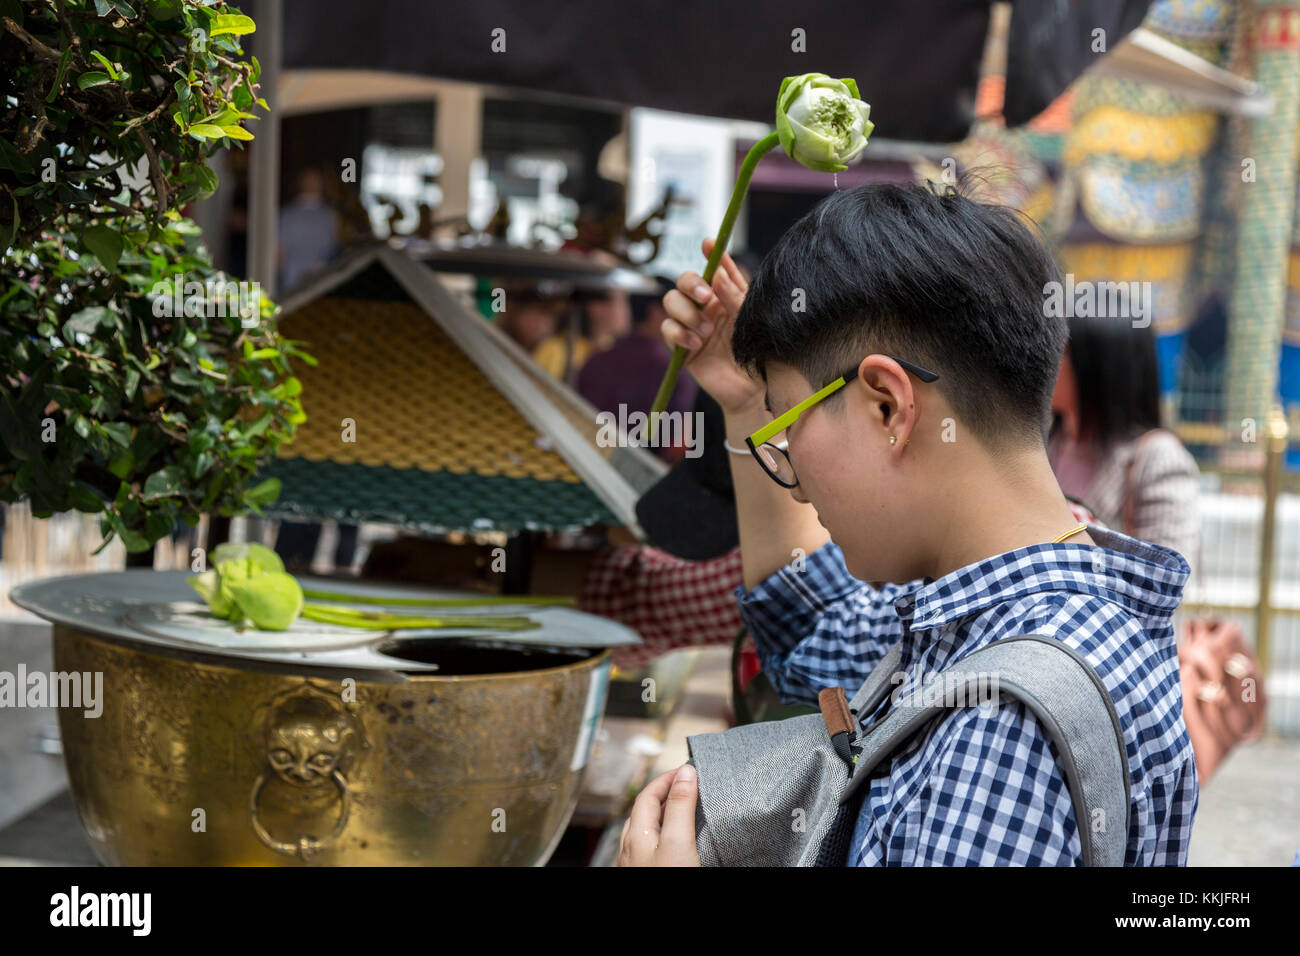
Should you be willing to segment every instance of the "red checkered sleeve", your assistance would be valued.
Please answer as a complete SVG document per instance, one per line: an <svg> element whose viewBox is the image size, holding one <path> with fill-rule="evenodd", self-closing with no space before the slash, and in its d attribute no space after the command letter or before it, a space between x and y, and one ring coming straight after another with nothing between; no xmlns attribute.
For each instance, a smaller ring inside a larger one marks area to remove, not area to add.
<svg viewBox="0 0 1300 956"><path fill-rule="evenodd" d="M733 643L742 625L733 589L744 581L739 548L708 561L686 561L654 547L612 547L595 556L585 576L578 606L581 610L613 619L638 631L645 643L615 650L613 664L621 669L635 669L668 652L680 648Z"/></svg>

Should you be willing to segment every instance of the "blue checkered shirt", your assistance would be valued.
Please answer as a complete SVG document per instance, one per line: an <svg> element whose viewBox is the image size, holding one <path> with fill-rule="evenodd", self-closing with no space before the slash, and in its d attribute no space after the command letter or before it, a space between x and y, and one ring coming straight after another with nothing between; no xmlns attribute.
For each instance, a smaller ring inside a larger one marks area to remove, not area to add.
<svg viewBox="0 0 1300 956"><path fill-rule="evenodd" d="M1038 544L995 556L943 576L875 589L850 576L833 541L766 579L751 591L735 590L768 677L785 702L815 703L818 690L839 684L851 697L892 645L901 641L901 696L977 649L1008 636L1033 633L1053 637L1080 652L1094 668L1113 699L1124 734L1131 782L1130 818L1125 865L1185 865L1199 793L1193 755L1182 714L1182 696L1172 617L1191 569L1178 552L1105 529L1089 527L1095 544ZM1082 865L1081 842L1071 798L1047 731L1024 705L1010 700L995 708L966 707L930 724L873 777L854 832L849 858L850 865ZM889 694L874 713L857 715L865 727L891 707Z"/></svg>

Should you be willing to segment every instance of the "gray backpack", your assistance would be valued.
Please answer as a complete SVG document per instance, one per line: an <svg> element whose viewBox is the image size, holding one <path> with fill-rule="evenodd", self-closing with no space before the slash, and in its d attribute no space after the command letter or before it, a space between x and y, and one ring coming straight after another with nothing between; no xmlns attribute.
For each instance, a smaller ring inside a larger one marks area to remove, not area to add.
<svg viewBox="0 0 1300 956"><path fill-rule="evenodd" d="M1048 730L1071 795L1085 866L1123 866L1128 835L1129 779L1125 742L1113 701L1093 669L1078 652L1047 636L1026 635L1004 638L966 656L926 685L927 690L904 695L869 728L860 728L858 717L872 714L896 685L900 648L895 645L849 702L842 687L827 688L818 697L823 712L687 738L691 761L698 773L697 847L702 866L846 866L851 837L872 771L890 759L904 744L950 710L965 706L994 706L1005 698L1023 703Z"/></svg>

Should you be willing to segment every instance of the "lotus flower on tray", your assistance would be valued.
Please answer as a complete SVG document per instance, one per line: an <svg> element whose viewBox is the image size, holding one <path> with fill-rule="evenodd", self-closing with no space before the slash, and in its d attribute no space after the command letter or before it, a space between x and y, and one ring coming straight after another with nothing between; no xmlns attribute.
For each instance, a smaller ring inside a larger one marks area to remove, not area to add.
<svg viewBox="0 0 1300 956"><path fill-rule="evenodd" d="M297 580L285 571L281 558L272 549L257 543L226 543L215 548L211 553L212 567L186 580L204 600L214 617L262 630L287 631L300 616L321 623L367 630L454 629L530 630L542 625L529 617L516 615L448 614L433 616L349 607L338 602L417 607L467 607L532 604L547 605L575 603L569 597L511 596L437 599L363 596L316 590L304 591ZM306 603L306 596L332 603Z"/></svg>

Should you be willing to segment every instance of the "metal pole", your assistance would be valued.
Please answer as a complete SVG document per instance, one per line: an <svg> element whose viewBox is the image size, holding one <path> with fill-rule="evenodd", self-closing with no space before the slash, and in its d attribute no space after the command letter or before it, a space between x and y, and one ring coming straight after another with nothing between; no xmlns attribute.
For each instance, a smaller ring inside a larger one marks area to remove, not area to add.
<svg viewBox="0 0 1300 956"><path fill-rule="evenodd" d="M434 147L443 160L443 168L438 180L443 192L437 218L445 219L470 213L470 169L473 162L480 155L481 147L483 112L483 89L475 85L456 83L440 84L436 95L435 134Z"/></svg>
<svg viewBox="0 0 1300 956"><path fill-rule="evenodd" d="M1264 475L1264 487L1265 495L1261 534L1259 601L1256 611L1256 632L1255 649L1261 674L1266 680L1269 673L1270 630L1272 613L1271 602L1271 589L1274 562L1276 506L1281 484L1282 466L1287 446L1288 424L1280 406L1274 406L1269 417L1266 432L1266 461Z"/></svg>
<svg viewBox="0 0 1300 956"><path fill-rule="evenodd" d="M248 274L245 278L255 282L261 296L272 298L276 295L280 155L279 82L283 29L283 0L255 0L254 8L256 27L252 46L261 66L260 91L271 108L254 126L255 138L251 146L250 165ZM261 543L266 525L265 520L250 516L247 520L248 540ZM228 534L228 522L224 534Z"/></svg>
<svg viewBox="0 0 1300 956"><path fill-rule="evenodd" d="M263 294L272 297L276 294L276 265L278 241L278 195L280 160L280 123L277 109L283 28L283 0L256 0L256 28L254 45L262 69L260 79L261 91L271 107L271 112L256 124L250 159L249 262L250 279L257 281Z"/></svg>

